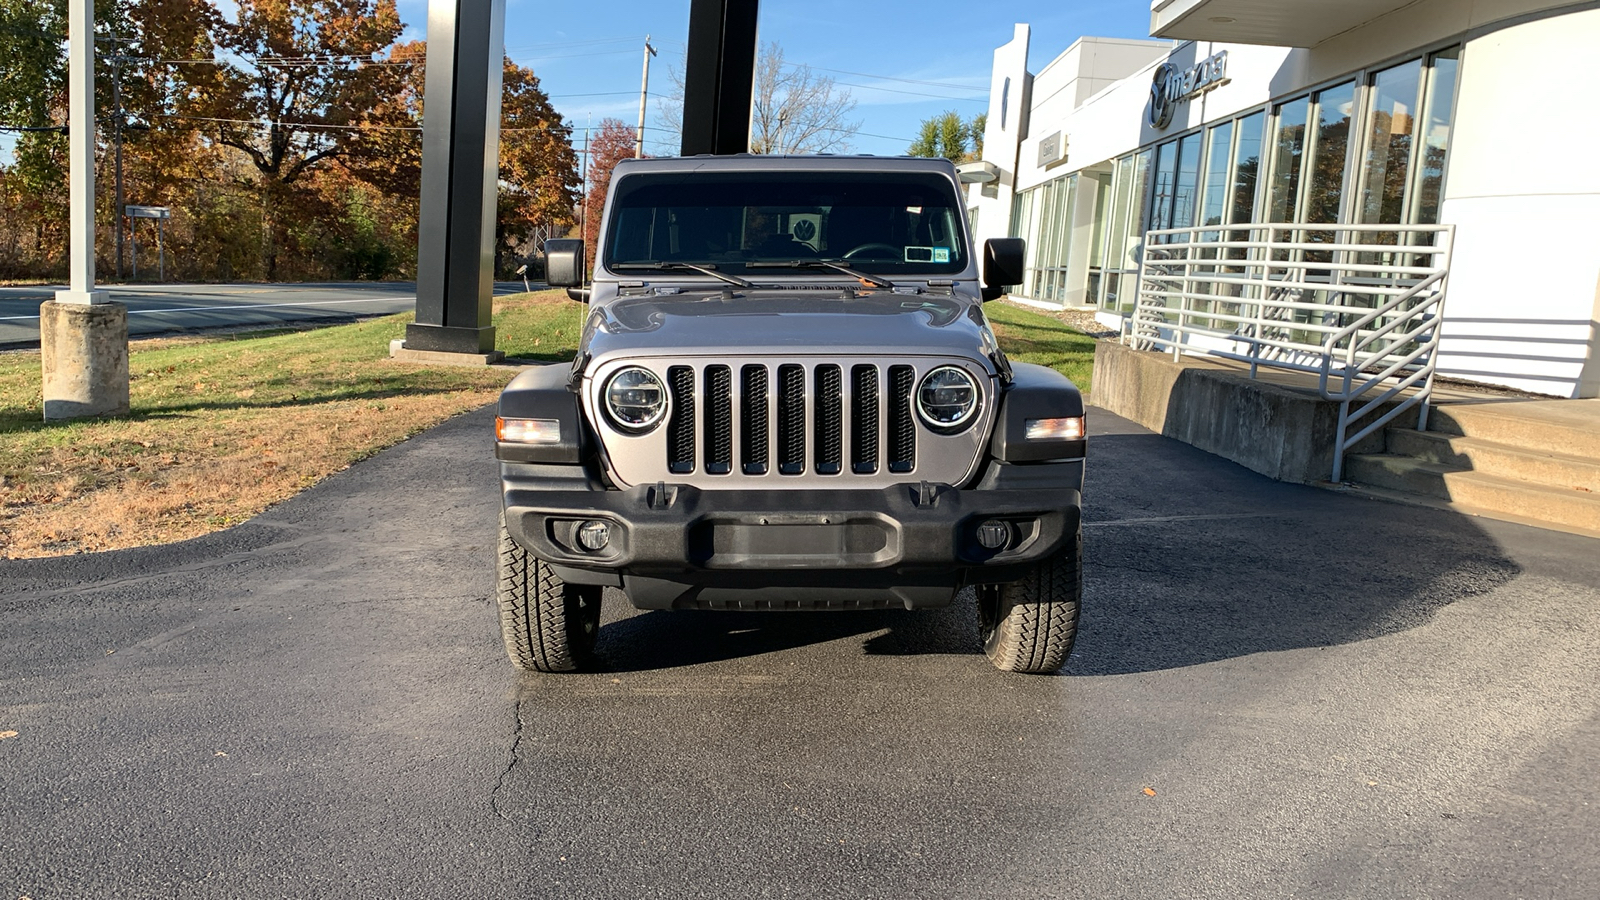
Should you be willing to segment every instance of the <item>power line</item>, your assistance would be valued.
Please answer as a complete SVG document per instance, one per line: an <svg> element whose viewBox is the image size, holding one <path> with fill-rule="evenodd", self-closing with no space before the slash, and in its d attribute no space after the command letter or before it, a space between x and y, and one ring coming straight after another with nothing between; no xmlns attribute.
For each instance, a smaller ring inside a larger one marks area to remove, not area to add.
<svg viewBox="0 0 1600 900"><path fill-rule="evenodd" d="M852 135L858 135L866 137L870 137L898 141L902 141L909 145L914 142L914 139L861 132L852 132Z"/></svg>
<svg viewBox="0 0 1600 900"><path fill-rule="evenodd" d="M155 114L160 118L246 125L259 128L278 127L335 130L376 131L420 131L422 126L395 126L371 124L363 125L337 125L314 123L284 122L275 120L246 120L210 117L204 117L176 114Z"/></svg>
<svg viewBox="0 0 1600 900"><path fill-rule="evenodd" d="M883 91L909 95L949 100L958 102L987 103L987 98L970 98L931 94L890 88L841 82L836 83L846 86L870 90Z"/></svg>
<svg viewBox="0 0 1600 900"><path fill-rule="evenodd" d="M920 80L834 69L824 67L799 64L790 64L797 67L804 67L816 70L863 77L951 89L987 93L987 88L972 87L951 83Z"/></svg>

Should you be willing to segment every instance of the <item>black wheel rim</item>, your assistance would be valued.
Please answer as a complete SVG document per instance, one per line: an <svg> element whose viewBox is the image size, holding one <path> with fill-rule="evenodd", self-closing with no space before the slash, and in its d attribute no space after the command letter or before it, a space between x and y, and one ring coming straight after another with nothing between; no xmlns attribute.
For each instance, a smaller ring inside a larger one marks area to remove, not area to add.
<svg viewBox="0 0 1600 900"><path fill-rule="evenodd" d="M993 634L999 623L1000 591L999 585L980 585L976 589L980 634L986 640Z"/></svg>

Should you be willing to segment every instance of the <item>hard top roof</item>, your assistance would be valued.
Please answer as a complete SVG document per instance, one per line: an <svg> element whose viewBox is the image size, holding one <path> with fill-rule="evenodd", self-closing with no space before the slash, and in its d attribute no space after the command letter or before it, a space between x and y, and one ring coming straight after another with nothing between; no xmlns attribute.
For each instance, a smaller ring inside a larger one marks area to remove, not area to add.
<svg viewBox="0 0 1600 900"><path fill-rule="evenodd" d="M706 170L729 171L756 171L780 169L819 171L923 171L938 172L955 178L955 166L948 159L898 156L846 155L770 155L745 153L733 155L705 155L635 159L625 158L617 163L617 172L681 172Z"/></svg>

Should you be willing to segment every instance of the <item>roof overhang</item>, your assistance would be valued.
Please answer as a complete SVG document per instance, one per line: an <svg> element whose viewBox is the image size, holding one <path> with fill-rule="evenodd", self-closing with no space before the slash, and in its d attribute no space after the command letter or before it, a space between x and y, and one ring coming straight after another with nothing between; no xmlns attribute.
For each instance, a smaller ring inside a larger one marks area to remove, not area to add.
<svg viewBox="0 0 1600 900"><path fill-rule="evenodd" d="M1153 37L1181 40L1194 40L1296 47L1313 47L1339 34L1372 21L1411 4L1411 0L1211 0L1153 0L1150 31Z"/></svg>

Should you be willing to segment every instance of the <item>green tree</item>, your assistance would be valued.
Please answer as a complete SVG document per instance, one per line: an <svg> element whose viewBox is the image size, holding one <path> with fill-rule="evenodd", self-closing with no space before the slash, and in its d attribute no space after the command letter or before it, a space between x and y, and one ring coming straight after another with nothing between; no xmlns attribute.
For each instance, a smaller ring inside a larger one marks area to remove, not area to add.
<svg viewBox="0 0 1600 900"><path fill-rule="evenodd" d="M941 157L957 162L981 158L983 135L987 119L986 114L980 114L969 121L964 121L956 111L946 111L923 121L920 125L917 139L908 148L908 155L932 158Z"/></svg>

